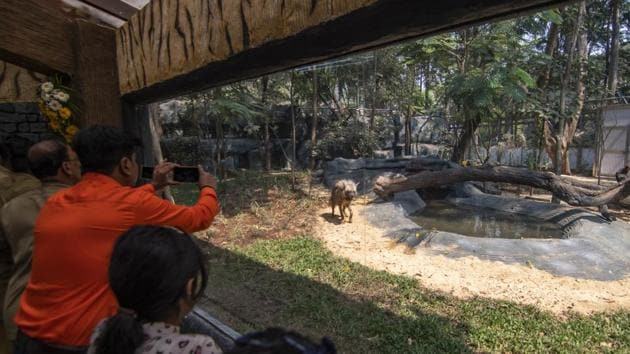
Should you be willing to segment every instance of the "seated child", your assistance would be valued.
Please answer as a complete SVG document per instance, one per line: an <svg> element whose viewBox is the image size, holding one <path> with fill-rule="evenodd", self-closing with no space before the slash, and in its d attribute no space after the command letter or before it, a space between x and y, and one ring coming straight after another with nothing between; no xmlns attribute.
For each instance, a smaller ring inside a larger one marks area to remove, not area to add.
<svg viewBox="0 0 630 354"><path fill-rule="evenodd" d="M118 301L120 308L116 315L105 320L98 325L93 333L88 354L149 353L181 353L212 354L222 352L211 337L203 335L180 334L179 325L186 314L190 312L198 298L202 295L207 283L207 270L203 254L190 235L183 233L172 228L153 226L134 226L122 235L115 244L111 258L109 269L109 284Z"/></svg>

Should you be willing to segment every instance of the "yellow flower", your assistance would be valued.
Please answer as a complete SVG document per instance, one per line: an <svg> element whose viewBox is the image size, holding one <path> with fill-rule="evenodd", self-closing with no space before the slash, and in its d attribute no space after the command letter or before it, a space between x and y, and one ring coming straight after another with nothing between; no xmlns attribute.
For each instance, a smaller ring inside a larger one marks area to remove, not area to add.
<svg viewBox="0 0 630 354"><path fill-rule="evenodd" d="M45 113L49 121L50 120L57 120L59 118L57 113L53 111L49 110L48 109Z"/></svg>
<svg viewBox="0 0 630 354"><path fill-rule="evenodd" d="M60 109L59 112L58 112L61 118L66 120L71 116L72 112L66 107L64 107Z"/></svg>
<svg viewBox="0 0 630 354"><path fill-rule="evenodd" d="M72 124L66 128L66 132L68 135L72 137L72 136L76 135L76 134L79 130L79 128L75 125Z"/></svg>
<svg viewBox="0 0 630 354"><path fill-rule="evenodd" d="M50 120L49 123L49 125L53 130L58 131L59 131L60 127L59 123L55 120Z"/></svg>

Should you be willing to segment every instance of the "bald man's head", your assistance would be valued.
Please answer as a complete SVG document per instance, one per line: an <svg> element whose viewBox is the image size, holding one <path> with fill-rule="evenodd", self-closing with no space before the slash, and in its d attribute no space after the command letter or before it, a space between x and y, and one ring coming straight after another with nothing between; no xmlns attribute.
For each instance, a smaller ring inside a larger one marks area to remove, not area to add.
<svg viewBox="0 0 630 354"><path fill-rule="evenodd" d="M33 145L28 152L28 160L31 171L34 176L40 179L52 178L57 176L58 172L61 167L63 162L69 159L68 147L64 144L56 140L45 140Z"/></svg>
<svg viewBox="0 0 630 354"><path fill-rule="evenodd" d="M56 140L45 140L34 145L29 149L28 154L29 164L32 174L41 180L54 180L61 183L72 185L78 182L81 178L81 166L77 154L73 151L71 147Z"/></svg>

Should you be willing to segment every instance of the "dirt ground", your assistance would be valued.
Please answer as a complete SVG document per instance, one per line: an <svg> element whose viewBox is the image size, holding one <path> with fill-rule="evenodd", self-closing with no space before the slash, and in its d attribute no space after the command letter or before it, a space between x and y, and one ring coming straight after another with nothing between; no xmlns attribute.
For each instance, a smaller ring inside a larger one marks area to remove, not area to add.
<svg viewBox="0 0 630 354"><path fill-rule="evenodd" d="M363 198L355 203L353 223L340 223L338 219L330 217L330 208L321 208L318 213L316 232L317 237L324 241L327 247L336 254L372 268L416 278L423 286L448 293L461 298L484 297L531 305L561 315L571 311L585 314L616 309L630 309L630 276L618 281L607 282L555 276L547 272L526 266L482 260L475 257L453 258L432 253L430 249L420 247L412 250L403 245L396 244L388 238L384 237L382 231L373 227L362 217L360 212L367 200Z"/></svg>

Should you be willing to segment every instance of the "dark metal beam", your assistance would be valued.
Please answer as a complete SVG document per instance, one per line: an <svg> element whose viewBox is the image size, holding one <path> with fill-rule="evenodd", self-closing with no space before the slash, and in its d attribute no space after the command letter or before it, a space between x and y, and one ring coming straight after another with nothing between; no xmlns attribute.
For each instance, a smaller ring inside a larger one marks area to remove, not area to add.
<svg viewBox="0 0 630 354"><path fill-rule="evenodd" d="M111 14L126 21L139 10L123 1L119 0L82 0L82 1Z"/></svg>

